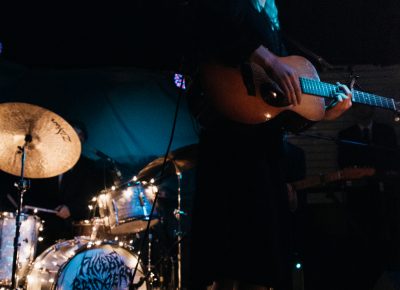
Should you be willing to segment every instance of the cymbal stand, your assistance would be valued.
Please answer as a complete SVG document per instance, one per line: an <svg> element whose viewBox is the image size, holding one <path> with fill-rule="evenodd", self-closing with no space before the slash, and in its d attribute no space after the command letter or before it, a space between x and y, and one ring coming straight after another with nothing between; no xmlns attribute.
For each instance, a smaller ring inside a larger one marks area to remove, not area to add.
<svg viewBox="0 0 400 290"><path fill-rule="evenodd" d="M177 207L174 211L174 215L177 220L177 229L175 233L177 240L178 251L177 252L177 268L178 266L177 272L178 284L176 288L178 290L182 289L182 259L181 261L182 255L182 247L180 242L183 238L183 234L181 224L181 215L186 215L186 213L181 210L181 187L182 175L176 163L177 162L173 162L176 169L177 180L178 184L177 193Z"/></svg>
<svg viewBox="0 0 400 290"><path fill-rule="evenodd" d="M152 247L152 233L149 233L148 240L148 256L147 267L147 271L150 272L152 271L151 259Z"/></svg>
<svg viewBox="0 0 400 290"><path fill-rule="evenodd" d="M24 179L24 169L26 156L26 152L25 148L32 140L32 135L26 135L25 139L25 143L22 147L18 145L18 154L21 154L21 172L20 179L17 185L19 196L18 200L18 204L16 218L16 225L14 241L14 251L13 255L12 274L12 289L17 289L16 280L17 261L18 257L19 240L20 232L20 227L21 225L20 218L23 208L23 199L24 193L28 190L29 186L29 180Z"/></svg>
<svg viewBox="0 0 400 290"><path fill-rule="evenodd" d="M147 269L146 280L148 281L148 285L149 289L155 289L154 284L154 278L155 276L153 272L152 257L151 259L152 253L152 248L153 234L150 232L149 231L148 238L148 251L147 256L148 254Z"/></svg>

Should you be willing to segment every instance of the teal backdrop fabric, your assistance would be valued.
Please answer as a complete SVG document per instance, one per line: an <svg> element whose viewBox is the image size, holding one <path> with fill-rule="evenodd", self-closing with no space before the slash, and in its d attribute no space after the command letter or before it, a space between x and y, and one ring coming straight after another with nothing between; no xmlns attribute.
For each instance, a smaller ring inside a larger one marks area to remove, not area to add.
<svg viewBox="0 0 400 290"><path fill-rule="evenodd" d="M123 68L60 69L40 68L29 68L21 65L4 62L0 63L0 102L24 102L40 106L60 115L67 120L76 119L83 121L86 125L89 133L89 139L83 147L83 154L94 159L99 159L94 153L93 149L100 150L123 165L130 174L135 174L151 161L165 154L171 134L176 106L179 96L179 90L174 83L174 72L157 71L149 69ZM196 122L191 118L184 92L181 98L175 132L171 148L173 150L198 142L198 130Z"/></svg>

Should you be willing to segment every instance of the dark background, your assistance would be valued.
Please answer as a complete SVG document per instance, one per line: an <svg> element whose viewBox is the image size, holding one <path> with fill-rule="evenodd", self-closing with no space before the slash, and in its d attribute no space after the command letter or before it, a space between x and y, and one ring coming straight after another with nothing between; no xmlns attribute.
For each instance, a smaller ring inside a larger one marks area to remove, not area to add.
<svg viewBox="0 0 400 290"><path fill-rule="evenodd" d="M136 0L127 2L102 3L98 2L73 3L57 2L57 4L43 4L3 5L1 14L0 40L3 44L3 58L15 62L33 66L72 67L87 67L111 65L169 69L178 68L184 50L190 47L193 37L191 26L193 4L188 0ZM333 64L356 64L367 63L387 65L400 62L400 5L398 1L392 0L379 1L361 0L318 1L314 0L277 0L280 11L281 25L283 30L309 50Z"/></svg>
<svg viewBox="0 0 400 290"><path fill-rule="evenodd" d="M24 101L40 105L67 118L80 119L86 122L90 133L89 141L91 146L103 151L127 167L126 176L130 177L148 163L164 154L168 144L176 101L179 95L169 74L158 74L157 71L174 71L179 68L185 51L189 50L193 42L194 35L191 29L193 18L191 3L181 0L136 0L127 2L87 2L83 3L69 2L22 4L3 4L0 8L0 41L4 47L0 58L7 64L0 67L0 101ZM318 0L278 0L282 30L309 51L308 57L315 62L315 57L321 57L333 65L375 64L387 66L400 63L400 2L395 0L372 1L352 0L324 1ZM321 280L337 276L336 264L332 261L340 250L336 240L320 238L308 241L312 245L318 244L322 255L309 256L318 260L315 264L323 274ZM176 221L172 213L177 204L175 179L171 177L171 185L165 187L165 198L161 200L165 218L166 241L155 242L157 246L171 246L175 240ZM182 105L172 150L197 142L197 137L186 107ZM193 194L192 172L183 172L183 210L189 213L188 218L183 218L183 232L189 231L191 203ZM187 248L184 240L183 251L184 281L186 277ZM105 67L118 67L118 70L100 70ZM315 220L327 213L325 207ZM306 282L312 279L306 269ZM8 62L23 66L7 66ZM343 282L336 277L336 284Z"/></svg>

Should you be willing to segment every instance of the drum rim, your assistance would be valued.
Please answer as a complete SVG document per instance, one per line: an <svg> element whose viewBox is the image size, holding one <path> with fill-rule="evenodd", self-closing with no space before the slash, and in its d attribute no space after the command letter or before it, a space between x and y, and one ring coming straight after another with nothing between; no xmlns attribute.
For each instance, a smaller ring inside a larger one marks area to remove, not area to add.
<svg viewBox="0 0 400 290"><path fill-rule="evenodd" d="M0 219L6 218L10 218L15 219L17 215L17 213L16 212L8 211L0 211ZM23 212L20 213L21 217L30 217L30 216L35 218L36 219L40 221L42 220L38 215L34 214L30 214Z"/></svg>

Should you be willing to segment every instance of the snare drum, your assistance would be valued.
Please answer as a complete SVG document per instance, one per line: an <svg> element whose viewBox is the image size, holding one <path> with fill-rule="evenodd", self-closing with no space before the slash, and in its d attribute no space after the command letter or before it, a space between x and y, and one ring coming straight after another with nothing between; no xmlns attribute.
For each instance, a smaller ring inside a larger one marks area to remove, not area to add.
<svg viewBox="0 0 400 290"><path fill-rule="evenodd" d="M29 266L33 262L35 257L39 230L41 226L41 221L37 216L24 214L22 212L20 219L21 223L19 241L18 256L16 274L16 281L17 285L22 285L29 270ZM14 213L10 212L0 212L0 286L11 286L12 276L12 270L14 250L14 242L16 227L16 217Z"/></svg>
<svg viewBox="0 0 400 290"><path fill-rule="evenodd" d="M75 222L72 223L73 227L73 232L74 236L83 236L88 237L92 240L101 239L112 239L113 237L108 231L104 223L104 219L97 217L95 217L89 220L83 220Z"/></svg>
<svg viewBox="0 0 400 290"><path fill-rule="evenodd" d="M156 191L156 187L151 185L146 187L139 183L121 190L103 190L97 199L99 207L99 212L101 217L104 218L105 225L110 228L111 233L116 235L123 234L127 234L140 232L146 229L149 220L152 207L154 202ZM158 215L156 210L154 209L152 218L150 222L151 227L158 222Z"/></svg>
<svg viewBox="0 0 400 290"><path fill-rule="evenodd" d="M43 290L102 289L128 289L131 282L131 276L138 262L138 257L133 252L131 247L119 243L100 241L95 242L88 237L75 237L75 239L65 241L55 244L46 250L36 258L32 268L27 277L27 290ZM133 283L138 283L140 279L145 277L141 263L139 263ZM146 283L143 283L138 289L142 290L147 289Z"/></svg>

